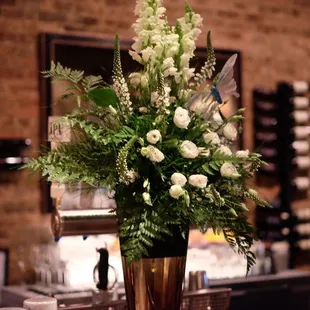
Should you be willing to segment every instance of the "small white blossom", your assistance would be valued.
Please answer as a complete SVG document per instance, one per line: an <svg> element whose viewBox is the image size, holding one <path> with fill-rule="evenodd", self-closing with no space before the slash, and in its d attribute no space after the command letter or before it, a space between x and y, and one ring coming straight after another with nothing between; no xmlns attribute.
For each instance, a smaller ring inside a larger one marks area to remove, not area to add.
<svg viewBox="0 0 310 310"><path fill-rule="evenodd" d="M146 138L147 136L147 141L152 144L156 144L161 138L161 134L160 131L155 129L156 130L152 130L147 133Z"/></svg>
<svg viewBox="0 0 310 310"><path fill-rule="evenodd" d="M201 175L202 174L199 174L195 175L191 175L189 178L189 183L193 186L201 188L205 188L207 185L208 180L207 176Z"/></svg>
<svg viewBox="0 0 310 310"><path fill-rule="evenodd" d="M235 141L237 137L237 131L234 125L230 123L226 124L223 130L223 133L224 135L228 140Z"/></svg>
<svg viewBox="0 0 310 310"><path fill-rule="evenodd" d="M162 162L160 161L164 160L164 155L160 150L155 147L151 145L150 145L145 148L142 148L141 150L141 154L149 159L154 162Z"/></svg>
<svg viewBox="0 0 310 310"><path fill-rule="evenodd" d="M191 120L188 110L184 109L185 108L178 107L175 111L175 113L173 119L174 124L179 128L187 129L189 124Z"/></svg>
<svg viewBox="0 0 310 310"><path fill-rule="evenodd" d="M184 191L182 187L179 185L172 185L169 190L169 192L172 198L177 199L183 195L184 195Z"/></svg>
<svg viewBox="0 0 310 310"><path fill-rule="evenodd" d="M189 65L190 55L188 54L183 54L180 58L180 66L183 67L188 67Z"/></svg>
<svg viewBox="0 0 310 310"><path fill-rule="evenodd" d="M178 185L183 186L186 184L187 180L187 179L183 174L179 173L173 173L171 177L171 180L174 185Z"/></svg>
<svg viewBox="0 0 310 310"><path fill-rule="evenodd" d="M255 190L250 188L249 190L248 188L248 192L253 195L257 196L258 192Z"/></svg>
<svg viewBox="0 0 310 310"><path fill-rule="evenodd" d="M152 205L150 194L148 192L144 192L142 195L144 202L149 205Z"/></svg>
<svg viewBox="0 0 310 310"><path fill-rule="evenodd" d="M230 148L224 145L221 145L219 149L216 151L218 151L226 155L231 156L232 154L232 152Z"/></svg>
<svg viewBox="0 0 310 310"><path fill-rule="evenodd" d="M196 158L199 154L199 150L197 146L192 142L188 140L184 140L186 141L183 141L180 147L180 151L181 155L185 158Z"/></svg>
<svg viewBox="0 0 310 310"><path fill-rule="evenodd" d="M147 113L148 113L148 109L145 107L139 107L139 112L144 114Z"/></svg>
<svg viewBox="0 0 310 310"><path fill-rule="evenodd" d="M210 133L205 133L203 134L203 138L205 143L218 144L220 144L220 139L217 133L213 132L208 132Z"/></svg>
<svg viewBox="0 0 310 310"><path fill-rule="evenodd" d="M221 166L220 171L221 175L224 177L233 178L237 178L241 176L238 172L236 168L233 164L229 163L225 163Z"/></svg>
<svg viewBox="0 0 310 310"><path fill-rule="evenodd" d="M249 154L249 150L241 150L236 152L236 156L240 158L247 158Z"/></svg>

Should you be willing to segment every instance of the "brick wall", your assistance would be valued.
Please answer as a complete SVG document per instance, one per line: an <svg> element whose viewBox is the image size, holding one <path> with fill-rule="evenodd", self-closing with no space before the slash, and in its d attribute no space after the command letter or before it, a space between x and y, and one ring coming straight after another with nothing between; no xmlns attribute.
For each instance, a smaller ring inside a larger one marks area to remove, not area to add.
<svg viewBox="0 0 310 310"><path fill-rule="evenodd" d="M38 139L39 133L39 108L37 35L41 32L55 32L79 34L88 34L100 36L119 34L124 39L130 39L133 33L130 26L134 19L133 12L134 0L0 0L0 92L1 96L0 113L0 138L9 137L27 137L33 140L31 155L36 155L39 147ZM293 1L281 0L191 0L192 7L204 17L205 33L210 28L213 32L213 40L215 48L238 49L242 51L243 81L243 91L244 105L247 109L244 140L246 148L252 148L251 133L252 135L251 92L252 88L257 86L272 87L280 80L291 81L295 79L303 79L310 80L309 66L310 50L310 30L309 26L310 6L309 0L297 0ZM0 183L0 247L11 247L10 272L10 283L17 283L21 276L17 268L17 258L22 250L17 244L33 243L48 226L48 217L40 214L40 195L38 177L26 182L26 172L19 172L12 183ZM165 0L171 23L183 13L183 0ZM198 44L204 45L204 35Z"/></svg>

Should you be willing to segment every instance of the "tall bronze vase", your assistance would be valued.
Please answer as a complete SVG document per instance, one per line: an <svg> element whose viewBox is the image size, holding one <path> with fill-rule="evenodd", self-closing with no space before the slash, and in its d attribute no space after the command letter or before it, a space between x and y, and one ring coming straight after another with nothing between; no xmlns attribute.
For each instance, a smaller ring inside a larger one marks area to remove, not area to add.
<svg viewBox="0 0 310 310"><path fill-rule="evenodd" d="M148 257L144 257L128 266L126 263L126 258L122 255L122 262L123 268L127 302L129 310L180 310L182 298L182 287L185 271L186 259L188 243L188 231L185 240L181 235L179 229L176 229L171 237L167 237L165 241L154 241L154 245L150 251Z"/></svg>

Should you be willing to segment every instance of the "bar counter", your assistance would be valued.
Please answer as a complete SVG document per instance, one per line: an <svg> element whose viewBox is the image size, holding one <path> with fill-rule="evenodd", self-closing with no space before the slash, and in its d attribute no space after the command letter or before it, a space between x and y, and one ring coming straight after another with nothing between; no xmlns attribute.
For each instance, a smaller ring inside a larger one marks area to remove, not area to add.
<svg viewBox="0 0 310 310"><path fill-rule="evenodd" d="M232 288L232 294L230 310L306 310L310 309L310 272L293 270L289 270L278 274L270 275L253 276L246 278L240 278L221 280L210 280L209 283L210 288L218 288L227 287ZM28 298L43 296L28 290L26 286L8 286L1 289L0 305L5 306L22 306L23 301ZM58 295L59 304L66 303L89 303L91 299L91 293L87 292L81 293ZM124 295L124 289L119 290L120 295Z"/></svg>

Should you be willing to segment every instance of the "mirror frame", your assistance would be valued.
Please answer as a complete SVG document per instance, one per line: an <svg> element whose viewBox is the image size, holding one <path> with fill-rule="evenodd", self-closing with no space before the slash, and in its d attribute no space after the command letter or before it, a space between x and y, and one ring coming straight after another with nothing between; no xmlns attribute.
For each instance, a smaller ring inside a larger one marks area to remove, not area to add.
<svg viewBox="0 0 310 310"><path fill-rule="evenodd" d="M56 55L56 45L62 45L79 46L100 48L109 50L114 49L114 40L111 38L102 38L87 36L81 36L53 33L41 33L39 36L39 44L38 48L39 56L39 76L40 98L40 145L46 148L49 144L47 140L47 134L48 118L52 113L52 105L53 101L52 94L52 89L50 79L43 78L40 72L48 70L52 60L57 62ZM238 56L234 71L234 75L237 85L238 92L240 93L240 97L236 98L237 108L242 108L242 91L241 68L242 59L241 58L241 52L237 50L215 49L216 59L226 61L230 56L236 53ZM50 196L50 184L41 178L40 186L41 190L41 209L43 213L51 213L53 210L53 202ZM197 47L195 53L196 57L205 58L206 51L206 47ZM129 50L133 42L126 40L121 40L121 50ZM238 147L242 148L243 138L241 134Z"/></svg>

